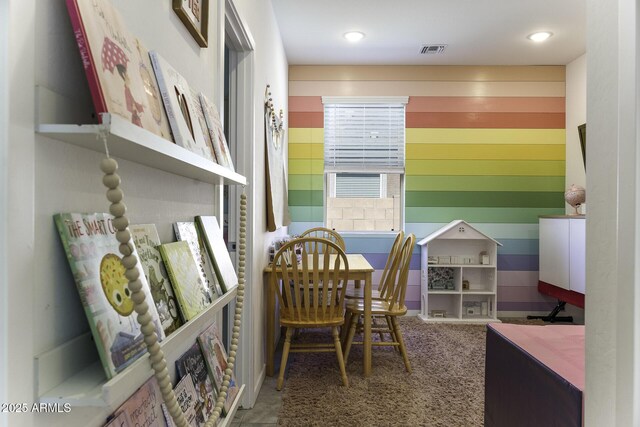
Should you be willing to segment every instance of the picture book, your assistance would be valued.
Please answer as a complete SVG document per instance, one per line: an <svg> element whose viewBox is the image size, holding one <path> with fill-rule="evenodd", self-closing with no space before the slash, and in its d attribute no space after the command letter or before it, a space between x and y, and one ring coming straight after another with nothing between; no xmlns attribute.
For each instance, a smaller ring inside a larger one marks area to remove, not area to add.
<svg viewBox="0 0 640 427"><path fill-rule="evenodd" d="M198 342L204 355L208 371L213 379L217 392L221 388L225 371L227 368L227 354L223 345L220 333L215 322L198 336ZM227 393L227 397L224 405L225 415L229 411L238 393L239 389L236 383L234 375L232 373Z"/></svg>
<svg viewBox="0 0 640 427"><path fill-rule="evenodd" d="M196 404L198 400L195 388L194 387L194 383L190 374L187 374L182 377L174 389L174 391L178 404L183 411L188 424L193 427L199 426L196 420ZM170 424L174 424L172 420Z"/></svg>
<svg viewBox="0 0 640 427"><path fill-rule="evenodd" d="M202 352L198 343L194 343L185 353L176 360L176 371L179 378L182 378L185 374L190 374L193 381L196 392L197 398L195 407L196 411L196 419L199 425L203 425L212 413L214 409L215 405L216 394L210 377L207 368Z"/></svg>
<svg viewBox="0 0 640 427"><path fill-rule="evenodd" d="M209 101L203 93L200 93L199 98L204 114L207 126L206 132L208 132L212 142L216 158L219 164L228 168L234 170L233 162L230 153L218 111L215 105Z"/></svg>
<svg viewBox="0 0 640 427"><path fill-rule="evenodd" d="M147 350L134 311L134 305L119 251L119 243L115 236L116 230L112 223L113 216L105 213L82 214L78 213L63 213L54 215L54 220L64 248L89 324L106 376L110 379L128 366ZM149 303L149 313L153 320L159 340L165 337L155 305ZM137 266L145 298L149 301L153 301L150 289L139 262ZM133 253L137 256L134 246Z"/></svg>
<svg viewBox="0 0 640 427"><path fill-rule="evenodd" d="M223 238L223 232L219 225L215 216L196 216L196 222L198 227L201 232L206 248L214 267L216 275L217 275L223 292L227 291L238 284L238 280L235 269Z"/></svg>
<svg viewBox="0 0 640 427"><path fill-rule="evenodd" d="M153 376L148 380L131 396L115 411L116 417L125 416L129 426L133 427L137 426L162 427L166 426L165 418L161 407L163 400L156 378Z"/></svg>
<svg viewBox="0 0 640 427"><path fill-rule="evenodd" d="M150 56L165 107L172 132L176 143L192 152L202 155L202 151L206 144L203 132L195 111L195 102L191 97L191 91L187 82L169 63L156 52L152 51Z"/></svg>
<svg viewBox="0 0 640 427"><path fill-rule="evenodd" d="M203 134L205 145L201 147L201 151L200 155L210 161L217 162L211 138L207 128L206 122L203 109L199 100L198 92L191 88L191 100L194 102L193 109L203 132Z"/></svg>
<svg viewBox="0 0 640 427"><path fill-rule="evenodd" d="M167 335L174 331L182 324L176 299L162 258L157 248L161 244L155 224L142 224L140 225L130 225L130 231L138 253L139 259L150 287L153 300L156 306L163 329Z"/></svg>
<svg viewBox="0 0 640 427"><path fill-rule="evenodd" d="M68 10L95 107L97 113L106 112L119 115L132 123L172 142L170 129L158 86L149 57L148 52L140 40L131 34L126 27L122 18L109 0L66 0Z"/></svg>
<svg viewBox="0 0 640 427"><path fill-rule="evenodd" d="M162 244L158 247L168 272L181 311L185 321L189 321L202 311L210 304L209 293L198 273L198 267L187 242L182 241L172 243Z"/></svg>
<svg viewBox="0 0 640 427"><path fill-rule="evenodd" d="M188 244L197 262L201 278L206 285L210 292L211 300L215 300L217 297L222 295L222 291L210 258L208 258L204 241L202 237L198 232L194 222L176 222L174 225L174 230L177 240L186 241Z"/></svg>

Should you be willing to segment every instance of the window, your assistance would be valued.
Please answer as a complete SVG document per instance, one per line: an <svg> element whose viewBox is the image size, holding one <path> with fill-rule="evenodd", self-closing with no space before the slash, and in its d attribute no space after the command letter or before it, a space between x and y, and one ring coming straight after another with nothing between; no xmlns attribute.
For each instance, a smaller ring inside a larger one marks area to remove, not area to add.
<svg viewBox="0 0 640 427"><path fill-rule="evenodd" d="M339 97L323 97L324 109L324 154L326 226L341 231L395 231L401 228L404 187L405 149L405 107L408 97L355 98Z"/></svg>

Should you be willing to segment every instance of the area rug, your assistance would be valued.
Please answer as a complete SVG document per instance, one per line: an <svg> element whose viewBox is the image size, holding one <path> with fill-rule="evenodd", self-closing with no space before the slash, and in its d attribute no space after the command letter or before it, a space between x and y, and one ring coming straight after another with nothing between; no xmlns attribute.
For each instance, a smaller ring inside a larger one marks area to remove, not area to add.
<svg viewBox="0 0 640 427"><path fill-rule="evenodd" d="M407 374L400 354L390 347L373 347L373 374L367 378L362 377L362 346L353 346L347 366L350 387L343 387L334 353L299 353L290 355L278 421L280 426L413 426L456 427L482 426L484 414L484 376L486 327L482 325L425 324L415 317L401 318L401 326L413 372Z"/></svg>

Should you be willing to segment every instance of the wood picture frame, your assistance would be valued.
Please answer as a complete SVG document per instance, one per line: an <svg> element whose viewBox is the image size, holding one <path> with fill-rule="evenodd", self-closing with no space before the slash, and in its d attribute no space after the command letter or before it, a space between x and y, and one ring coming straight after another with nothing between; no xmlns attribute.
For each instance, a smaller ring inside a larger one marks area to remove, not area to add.
<svg viewBox="0 0 640 427"><path fill-rule="evenodd" d="M172 0L172 8L189 31L200 47L204 48L208 47L208 26L209 4L209 0Z"/></svg>

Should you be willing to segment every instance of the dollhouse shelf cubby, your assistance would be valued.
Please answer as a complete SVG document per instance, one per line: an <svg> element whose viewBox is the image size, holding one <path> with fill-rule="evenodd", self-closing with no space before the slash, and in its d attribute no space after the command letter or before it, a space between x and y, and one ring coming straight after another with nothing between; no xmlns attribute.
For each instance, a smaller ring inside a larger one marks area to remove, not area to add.
<svg viewBox="0 0 640 427"><path fill-rule="evenodd" d="M102 124L77 125L73 124L40 124L36 127L38 133L47 137L104 153L104 145L99 136L102 132L106 135L110 154L117 159L124 159L178 175L208 183L222 185L246 185L246 178L220 165L195 154L190 151L133 124L118 115L102 113Z"/></svg>
<svg viewBox="0 0 640 427"><path fill-rule="evenodd" d="M87 333L36 357L37 386L40 403L61 404L69 403L73 407L107 407L112 411L116 409L148 379L154 374L149 361L149 354L145 352L142 356L108 382L90 334ZM216 300L205 310L163 340L160 344L167 360L170 372L174 378L174 361L196 341L198 335L210 325L212 318L236 297L238 287L234 287L221 297ZM241 401L244 390L242 385L233 405L233 413ZM227 417L221 418L221 422L234 419L232 412Z"/></svg>

